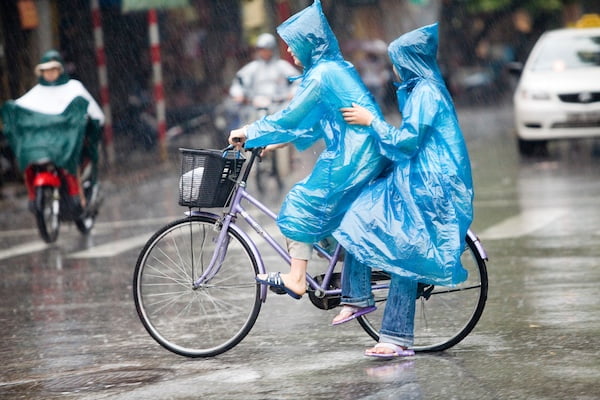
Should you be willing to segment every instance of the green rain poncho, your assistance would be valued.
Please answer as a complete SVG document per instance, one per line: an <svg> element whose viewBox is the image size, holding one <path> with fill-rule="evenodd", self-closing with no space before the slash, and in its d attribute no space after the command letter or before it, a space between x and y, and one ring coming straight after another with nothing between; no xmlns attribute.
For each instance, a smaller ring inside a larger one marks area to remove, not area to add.
<svg viewBox="0 0 600 400"><path fill-rule="evenodd" d="M51 162L75 175L79 164L87 128L89 133L88 140L99 141L99 130L96 125L93 127L89 125L87 115L88 101L82 97L76 97L62 113L54 115L37 112L20 106L9 100L2 108L2 114L5 134L18 162L20 170L24 170L29 164L46 160ZM98 157L96 152L94 159Z"/></svg>
<svg viewBox="0 0 600 400"><path fill-rule="evenodd" d="M64 72L64 62L57 50L48 50L42 57L36 69L39 76L37 85L15 101L7 101L2 108L2 116L5 134L18 161L20 169L24 170L29 164L45 160L50 161L74 174L82 158L90 159L95 171L98 158L98 145L101 139L101 126L104 122L104 114L96 102L80 81L72 79ZM45 80L40 70L44 68L58 68L62 71L57 80L50 82Z"/></svg>
<svg viewBox="0 0 600 400"><path fill-rule="evenodd" d="M279 34L302 63L304 67L302 82L290 104L280 112L264 118L248 126L246 146L250 148L275 143L293 143L300 150L305 149L320 139L324 140L326 148L320 155L311 174L292 188L283 203L277 221L283 234L293 240L310 243L318 241L330 235L340 222L347 208L366 184L380 174L389 161L380 155L370 128L346 124L339 109L357 103L367 108L377 116L381 116L381 111L364 85L354 67L343 59L337 41L322 11L319 0L290 18L277 28Z"/></svg>
<svg viewBox="0 0 600 400"><path fill-rule="evenodd" d="M473 194L470 161L451 98L446 88L436 61L438 38L437 23L405 34L390 44L388 49L390 58L403 81L397 92L400 109L403 117L402 125L397 129L378 117L372 122L382 153L395 163L393 172L375 181L366 188L348 210L339 228L334 235L347 251L362 263L426 283L450 285L464 281L468 275L460 263L460 256L465 246L465 237L472 220L472 206Z"/></svg>

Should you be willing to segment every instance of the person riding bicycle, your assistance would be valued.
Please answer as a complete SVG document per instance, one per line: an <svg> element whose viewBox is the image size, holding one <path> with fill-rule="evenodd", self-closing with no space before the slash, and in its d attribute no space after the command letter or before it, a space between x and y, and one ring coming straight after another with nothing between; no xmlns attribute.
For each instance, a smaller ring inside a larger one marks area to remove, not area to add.
<svg viewBox="0 0 600 400"><path fill-rule="evenodd" d="M38 83L22 96L4 107L4 112L19 113L17 106L35 112L35 117L40 121L36 122L40 127L44 127L44 121L45 115L58 115L75 109L77 107L69 107L77 97L83 98L87 103L87 114L90 120L81 152L81 159L73 161L82 167L91 162L92 174L95 180L98 156L98 144L100 137L100 128L104 123L105 117L100 107L81 82L70 78L66 72L64 62L58 51L50 50L43 54L39 63L35 68L35 72L38 77ZM85 207L85 199L81 182L81 168L75 169L76 180L69 179L69 192L76 200L76 204L80 204ZM25 178L30 201L36 196L30 184L30 179ZM62 131L56 128L44 128L56 130L48 133L55 135L61 135ZM32 114L27 118L33 118Z"/></svg>
<svg viewBox="0 0 600 400"><path fill-rule="evenodd" d="M229 143L239 146L245 142L246 147L267 147L267 151L282 144L292 143L300 150L304 150L322 138L325 145L324 151L320 154L312 171L305 179L295 184L286 196L277 218L277 224L286 238L291 259L290 274L271 273L257 276L258 281L284 291L298 300L306 291L306 275L307 265L312 253L312 244L328 237L339 224L348 207L367 183L379 175L390 162L380 154L372 129L347 124L338 110L357 102L382 119L382 113L352 64L344 60L337 41L325 17L319 0L315 0L313 4L288 19L277 28L279 34L289 47L288 51L293 56L295 63L303 68L302 82L293 98L283 110L254 122L246 127L230 131Z"/></svg>
<svg viewBox="0 0 600 400"><path fill-rule="evenodd" d="M462 267L460 258L465 246L465 237L473 217L473 188L469 157L451 97L447 90L436 60L438 43L438 24L432 24L404 34L389 45L388 50L395 71L402 82L397 91L398 104L403 118L401 126L397 128L385 122L382 117L358 105L341 109L345 120L351 124L371 127L382 154L393 161L393 171L370 183L350 206L334 236L347 252L359 262L345 264L342 285L342 311L333 320L334 325L350 320L374 306L370 283L372 265L392 274L391 282L378 343L375 347L367 350L365 355L385 358L412 355L414 323L415 305L418 283L450 286L465 281L468 272Z"/></svg>

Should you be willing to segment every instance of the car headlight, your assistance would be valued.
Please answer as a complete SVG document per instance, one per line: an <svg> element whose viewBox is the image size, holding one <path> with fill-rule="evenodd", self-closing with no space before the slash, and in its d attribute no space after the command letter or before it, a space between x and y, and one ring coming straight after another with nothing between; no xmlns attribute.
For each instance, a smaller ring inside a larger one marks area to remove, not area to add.
<svg viewBox="0 0 600 400"><path fill-rule="evenodd" d="M551 96L549 92L542 90L533 90L521 89L520 92L520 97L525 100L535 100L546 101L551 99Z"/></svg>

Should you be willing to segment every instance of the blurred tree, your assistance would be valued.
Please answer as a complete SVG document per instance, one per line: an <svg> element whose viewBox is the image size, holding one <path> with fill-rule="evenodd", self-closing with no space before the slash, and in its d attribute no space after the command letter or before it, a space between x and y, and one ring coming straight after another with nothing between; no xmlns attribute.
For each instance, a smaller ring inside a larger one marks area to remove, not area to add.
<svg viewBox="0 0 600 400"><path fill-rule="evenodd" d="M548 29L564 26L573 25L583 12L591 12L594 8L592 4L595 0L442 0L441 20L448 53L451 57L460 59L463 64L472 64L476 61L478 48L493 41L503 41L512 45L515 59L522 61L539 35Z"/></svg>
<svg viewBox="0 0 600 400"><path fill-rule="evenodd" d="M490 31L494 29L496 24L505 22L506 18L512 16L518 11L524 11L528 13L531 19L533 25L530 30L545 30L553 27L573 25L580 16L582 7L582 1L578 0L470 0L466 2L468 14L476 15L484 19L483 28L474 39L475 44L487 36Z"/></svg>

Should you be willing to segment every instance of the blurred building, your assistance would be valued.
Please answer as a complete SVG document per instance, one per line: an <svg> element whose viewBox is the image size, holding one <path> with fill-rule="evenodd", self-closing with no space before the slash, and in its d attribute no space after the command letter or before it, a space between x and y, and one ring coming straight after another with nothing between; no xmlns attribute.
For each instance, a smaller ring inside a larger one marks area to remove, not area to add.
<svg viewBox="0 0 600 400"><path fill-rule="evenodd" d="M167 98L174 97L170 102L185 101L185 96L191 96L191 101L202 101L220 94L219 85L225 85L235 70L251 57L251 46L256 36L263 31L274 31L275 27L289 16L310 4L313 0L188 0L188 7L159 10L159 23L162 46L163 70ZM41 54L51 47L60 50L70 67L70 73L80 79L97 95L98 87L91 7L90 0L2 0L0 4L0 102L20 96L36 82L32 72ZM112 102L117 113L130 94L148 88L151 71L149 56L147 16L143 11L123 13L122 0L99 0ZM429 6L418 5L411 1L383 0L355 0L333 1L324 0L323 5L341 42L353 39L391 39L404 31L435 19L437 1L428 1ZM282 45L282 56L287 56Z"/></svg>

